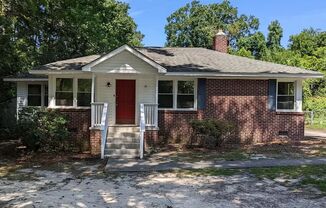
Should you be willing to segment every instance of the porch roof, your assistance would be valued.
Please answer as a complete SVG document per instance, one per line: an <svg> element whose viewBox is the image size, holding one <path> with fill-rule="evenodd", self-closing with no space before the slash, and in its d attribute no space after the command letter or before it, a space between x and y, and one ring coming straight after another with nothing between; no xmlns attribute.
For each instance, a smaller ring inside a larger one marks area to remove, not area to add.
<svg viewBox="0 0 326 208"><path fill-rule="evenodd" d="M322 78L323 74L315 71L268 62L227 54L204 48L170 48L148 47L135 47L134 49L145 57L156 63L161 67L165 68L168 74L198 76L209 76L213 75L217 76L221 75L226 76L244 76L267 77L265 76L282 77ZM110 54L110 53L103 56L99 55L94 55L60 61L47 64L33 69L33 73L39 73L36 71L75 71L82 70L83 67L89 64L97 61ZM122 47L132 48L128 46L124 46Z"/></svg>

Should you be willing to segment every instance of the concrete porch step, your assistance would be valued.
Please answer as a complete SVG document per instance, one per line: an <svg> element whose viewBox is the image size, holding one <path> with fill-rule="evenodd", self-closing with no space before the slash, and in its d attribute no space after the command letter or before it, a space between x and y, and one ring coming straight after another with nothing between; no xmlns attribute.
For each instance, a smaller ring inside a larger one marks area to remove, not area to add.
<svg viewBox="0 0 326 208"><path fill-rule="evenodd" d="M140 145L139 143L106 143L106 147L104 148L109 149L139 149Z"/></svg>
<svg viewBox="0 0 326 208"><path fill-rule="evenodd" d="M122 125L120 126L109 126L108 128L108 132L111 133L117 133L121 132L126 133L130 132L128 133L139 132L140 130L141 129L137 126L130 126Z"/></svg>
<svg viewBox="0 0 326 208"><path fill-rule="evenodd" d="M115 157L119 157L123 158L130 157L130 158L139 157L139 149L106 149L105 148L104 155L108 155L109 157L113 156Z"/></svg>
<svg viewBox="0 0 326 208"><path fill-rule="evenodd" d="M107 139L107 143L117 144L128 143L139 143L140 141L139 137L108 137Z"/></svg>
<svg viewBox="0 0 326 208"><path fill-rule="evenodd" d="M138 138L140 134L139 132L110 132L109 130L107 137L110 138L118 138L133 137Z"/></svg>

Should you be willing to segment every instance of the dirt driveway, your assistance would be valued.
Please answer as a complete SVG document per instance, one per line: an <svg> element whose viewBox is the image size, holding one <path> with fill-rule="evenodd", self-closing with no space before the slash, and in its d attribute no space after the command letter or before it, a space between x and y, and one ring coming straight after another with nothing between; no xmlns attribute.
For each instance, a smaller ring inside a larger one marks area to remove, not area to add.
<svg viewBox="0 0 326 208"><path fill-rule="evenodd" d="M59 169L36 166L9 171L6 175L0 176L0 207L118 207L208 207L221 207L225 208L232 207L303 207L326 207L326 197L309 190L299 190L290 186L285 186L275 180L259 179L246 172L216 176L181 175L175 172L157 173L145 173L105 175L100 169L98 163L90 163L74 162L67 166L63 166Z"/></svg>

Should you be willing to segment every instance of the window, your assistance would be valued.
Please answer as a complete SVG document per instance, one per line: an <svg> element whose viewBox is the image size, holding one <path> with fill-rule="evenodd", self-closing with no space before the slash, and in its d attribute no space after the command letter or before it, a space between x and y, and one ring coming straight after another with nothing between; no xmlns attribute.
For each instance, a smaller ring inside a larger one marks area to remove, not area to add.
<svg viewBox="0 0 326 208"><path fill-rule="evenodd" d="M194 81L178 81L177 101L177 108L194 108Z"/></svg>
<svg viewBox="0 0 326 208"><path fill-rule="evenodd" d="M295 95L295 87L294 82L278 82L277 91L277 109L280 110L292 110L294 109Z"/></svg>
<svg viewBox="0 0 326 208"><path fill-rule="evenodd" d="M92 80L90 79L78 79L78 84L77 101L77 105L80 106L90 106L91 104L91 88Z"/></svg>
<svg viewBox="0 0 326 208"><path fill-rule="evenodd" d="M159 108L173 108L173 81L159 81L158 84L158 100Z"/></svg>
<svg viewBox="0 0 326 208"><path fill-rule="evenodd" d="M195 81L193 80L187 81L189 80L173 80L175 81L167 80L160 80L158 83L158 100L159 108L172 109L191 109L195 108Z"/></svg>
<svg viewBox="0 0 326 208"><path fill-rule="evenodd" d="M59 106L73 106L73 79L71 78L57 78L56 81L56 105Z"/></svg>
<svg viewBox="0 0 326 208"><path fill-rule="evenodd" d="M34 85L28 85L28 106L42 106L42 91L41 89L42 85L38 84L39 85Z"/></svg>

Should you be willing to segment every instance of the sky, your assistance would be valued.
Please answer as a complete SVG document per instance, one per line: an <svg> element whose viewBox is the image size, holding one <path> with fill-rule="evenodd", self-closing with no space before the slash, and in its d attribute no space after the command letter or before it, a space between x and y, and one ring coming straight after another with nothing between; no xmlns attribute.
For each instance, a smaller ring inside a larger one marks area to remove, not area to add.
<svg viewBox="0 0 326 208"><path fill-rule="evenodd" d="M283 35L282 44L285 48L288 44L289 36L293 34L298 34L305 28L311 27L320 29L326 31L326 0L231 0L232 6L238 7L239 14L253 15L259 18L260 22L260 26L259 30L263 32L266 37L268 24L274 20L278 20L283 28ZM146 46L164 46L166 41L166 37L164 28L167 22L166 18L179 8L192 1L190 0L120 0L129 3L131 8L129 13L134 19L140 31L145 35L142 43ZM202 4L219 3L223 0L200 0Z"/></svg>

